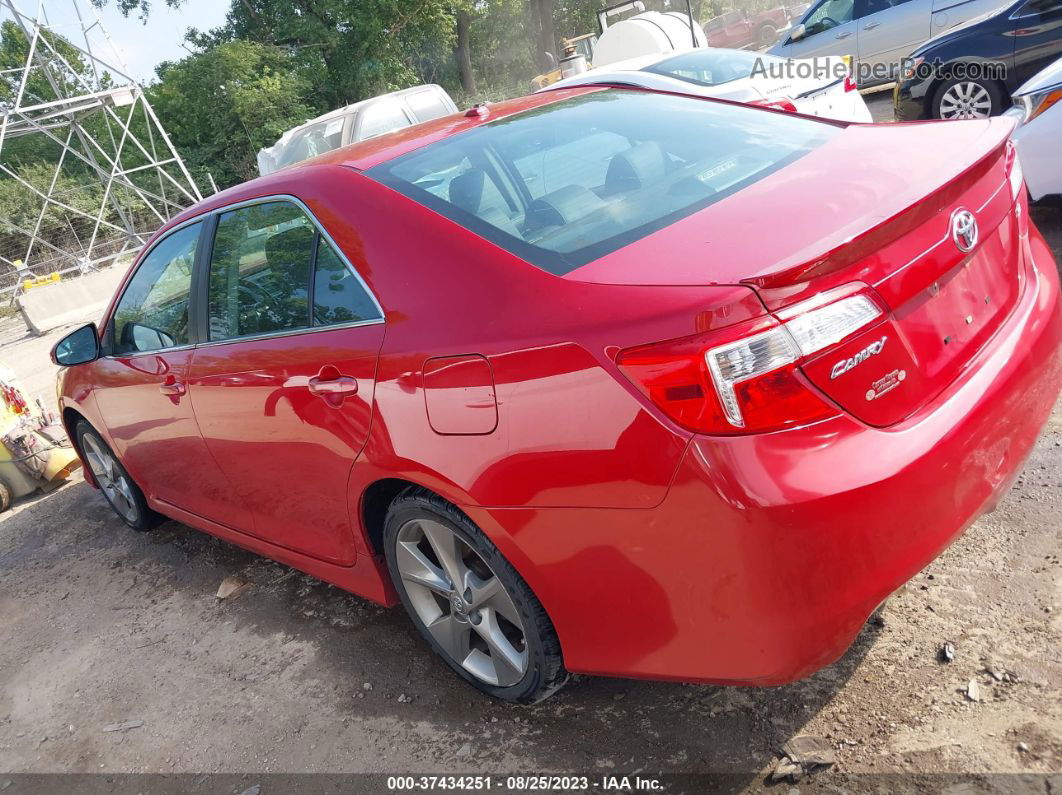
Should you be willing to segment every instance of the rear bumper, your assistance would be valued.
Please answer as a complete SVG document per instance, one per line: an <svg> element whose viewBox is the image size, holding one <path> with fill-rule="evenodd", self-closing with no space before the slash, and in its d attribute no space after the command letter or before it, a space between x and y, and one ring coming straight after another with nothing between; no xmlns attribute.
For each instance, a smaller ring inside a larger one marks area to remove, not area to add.
<svg viewBox="0 0 1062 795"><path fill-rule="evenodd" d="M782 433L732 438L696 437L690 444L666 500L653 510L492 511L472 518L506 528L500 545L542 599L560 635L567 666L576 672L676 680L771 685L805 676L841 657L878 604L926 565L984 511L993 507L1015 478L1048 417L1062 386L1062 322L1058 278L1050 251L1033 228L1025 292L1009 319L962 377L918 415L898 426L877 430L845 417Z"/></svg>

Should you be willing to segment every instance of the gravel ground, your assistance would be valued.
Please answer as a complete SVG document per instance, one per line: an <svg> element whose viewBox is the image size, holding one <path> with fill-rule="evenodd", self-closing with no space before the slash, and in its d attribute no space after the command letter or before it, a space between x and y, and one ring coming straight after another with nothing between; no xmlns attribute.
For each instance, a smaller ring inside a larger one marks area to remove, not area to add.
<svg viewBox="0 0 1062 795"><path fill-rule="evenodd" d="M983 518L937 560L888 601L842 660L803 682L772 689L744 689L581 678L543 705L521 709L492 703L460 683L426 651L399 609L386 610L173 522L146 536L126 531L95 492L79 480L46 497L22 503L0 520L0 788L27 792L21 773L246 773L206 791L242 792L270 772L464 772L681 773L730 772L730 788L762 787L788 739L805 733L826 738L837 762L800 783L809 789L962 791L1005 788L1015 791L1061 792L1062 752L1062 403L1019 481L996 512ZM1062 211L1045 209L1034 214L1062 260ZM0 359L25 357L44 343L7 335ZM219 602L214 592L229 574L253 583L235 599ZM955 645L954 661L941 662L937 652L948 640ZM947 774L976 775L959 790ZM265 782L262 792L291 791L287 786ZM979 701L965 694L976 681ZM1039 774L1031 778L981 774ZM130 720L129 729L106 731Z"/></svg>

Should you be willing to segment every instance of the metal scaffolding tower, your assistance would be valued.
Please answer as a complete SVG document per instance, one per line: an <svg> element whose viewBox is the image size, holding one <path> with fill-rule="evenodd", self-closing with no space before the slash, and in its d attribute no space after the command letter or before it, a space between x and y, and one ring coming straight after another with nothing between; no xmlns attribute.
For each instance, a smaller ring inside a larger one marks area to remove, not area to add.
<svg viewBox="0 0 1062 795"><path fill-rule="evenodd" d="M130 76L93 5L86 0L55 0L49 4L55 20L51 25L43 0L37 0L35 13L22 12L15 0L0 0L0 26L7 60L0 69L0 201L18 210L0 215L0 294L14 294L26 279L96 270L135 253L158 226L203 197L148 101L142 86ZM25 53L22 66L11 65L12 52Z"/></svg>

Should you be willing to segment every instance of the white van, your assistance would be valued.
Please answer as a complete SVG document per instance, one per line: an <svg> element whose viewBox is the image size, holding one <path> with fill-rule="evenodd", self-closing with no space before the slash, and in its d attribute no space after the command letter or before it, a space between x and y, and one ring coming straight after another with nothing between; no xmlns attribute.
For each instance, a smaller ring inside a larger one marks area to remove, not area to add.
<svg viewBox="0 0 1062 795"><path fill-rule="evenodd" d="M458 108L443 87L433 84L426 84L371 98L327 113L286 132L273 146L261 149L257 155L259 172L263 176L282 168L308 159L348 144L374 137L422 122L456 113Z"/></svg>

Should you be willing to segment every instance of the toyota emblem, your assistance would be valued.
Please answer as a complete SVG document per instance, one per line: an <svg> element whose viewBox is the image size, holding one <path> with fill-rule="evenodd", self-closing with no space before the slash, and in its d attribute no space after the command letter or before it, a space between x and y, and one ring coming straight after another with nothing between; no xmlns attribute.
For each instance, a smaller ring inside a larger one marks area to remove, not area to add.
<svg viewBox="0 0 1062 795"><path fill-rule="evenodd" d="M972 213L964 208L959 208L951 215L951 234L957 248L962 252L970 252L976 245L979 238L979 231L976 219Z"/></svg>

